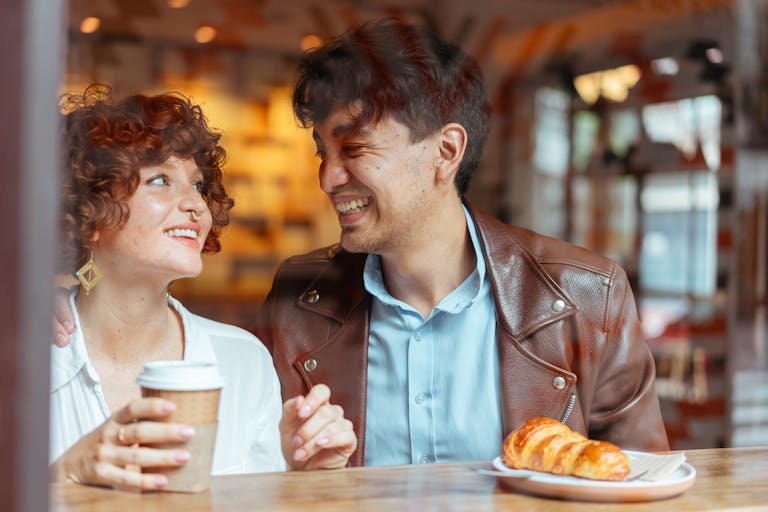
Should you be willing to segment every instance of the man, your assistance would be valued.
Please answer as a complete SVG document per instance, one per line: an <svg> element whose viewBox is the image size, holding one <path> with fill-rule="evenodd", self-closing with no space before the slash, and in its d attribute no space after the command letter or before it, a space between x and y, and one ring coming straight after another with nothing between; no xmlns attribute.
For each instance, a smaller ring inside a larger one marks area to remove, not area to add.
<svg viewBox="0 0 768 512"><path fill-rule="evenodd" d="M340 244L286 260L279 268L255 330L272 353L285 397L303 394L315 384L325 383L353 423L359 443L349 463L372 465L488 459L500 454L503 437L533 415L559 419L580 433L633 449L664 450L668 445L654 388L654 363L640 329L634 300L623 270L611 261L580 248L518 228L506 226L463 201L487 135L489 108L479 68L463 51L420 28L391 20L361 25L301 58L293 108L301 124L312 129L320 160L320 184L337 211L341 232Z"/></svg>

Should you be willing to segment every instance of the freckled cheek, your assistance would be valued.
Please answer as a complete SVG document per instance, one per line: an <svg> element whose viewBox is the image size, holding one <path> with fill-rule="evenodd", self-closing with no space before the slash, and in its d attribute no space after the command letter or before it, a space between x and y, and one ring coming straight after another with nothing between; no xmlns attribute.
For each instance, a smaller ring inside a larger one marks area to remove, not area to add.
<svg viewBox="0 0 768 512"><path fill-rule="evenodd" d="M207 223L207 225L202 225L201 227L201 231L200 236L202 240L206 240L205 239L210 232L213 224L209 216L209 219Z"/></svg>

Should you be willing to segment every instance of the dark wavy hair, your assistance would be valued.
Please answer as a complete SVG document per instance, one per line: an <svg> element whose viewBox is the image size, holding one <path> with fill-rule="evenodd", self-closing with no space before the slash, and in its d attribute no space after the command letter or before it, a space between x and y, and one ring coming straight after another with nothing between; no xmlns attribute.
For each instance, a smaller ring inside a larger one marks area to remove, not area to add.
<svg viewBox="0 0 768 512"><path fill-rule="evenodd" d="M365 126L389 115L410 128L411 142L417 142L434 133L445 124L455 122L462 125L468 133L467 149L455 179L455 186L460 197L465 194L482 153L488 132L490 109L481 72L476 61L459 47L442 39L426 28L401 22L393 17L360 25L303 56L299 63L293 94L293 110L300 124L306 128L324 120L336 105L346 105L359 100L362 104L362 111L355 121L358 126Z"/></svg>
<svg viewBox="0 0 768 512"><path fill-rule="evenodd" d="M221 249L219 238L222 230L230 221L230 211L234 203L223 188L221 168L226 159L226 152L219 144L221 135L211 130L200 107L179 93L160 94L155 96L133 95L114 102L110 88L93 84L81 94L64 96L61 101L63 144L61 233L63 246L61 262L62 270L68 272L81 266L89 257L94 232L101 229L118 228L128 220L130 213L127 202L139 185L141 168L164 163L171 155L183 159L193 159L203 173L202 195L212 214L212 227L203 245L203 252L214 253Z"/></svg>

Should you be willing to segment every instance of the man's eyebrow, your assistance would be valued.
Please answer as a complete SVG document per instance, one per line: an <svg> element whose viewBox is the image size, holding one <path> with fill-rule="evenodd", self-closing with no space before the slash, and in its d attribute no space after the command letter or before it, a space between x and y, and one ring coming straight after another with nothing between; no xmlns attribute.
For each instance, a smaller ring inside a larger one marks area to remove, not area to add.
<svg viewBox="0 0 768 512"><path fill-rule="evenodd" d="M359 134L363 131L360 127L353 123L348 124L339 125L333 128L332 132L333 136L341 136L346 135Z"/></svg>
<svg viewBox="0 0 768 512"><path fill-rule="evenodd" d="M334 137L349 135L364 135L370 132L365 127L361 127L352 122L348 124L343 124L335 126L331 131L331 135ZM316 143L323 142L320 136L317 132L313 130L312 135Z"/></svg>
<svg viewBox="0 0 768 512"><path fill-rule="evenodd" d="M334 137L338 137L340 135L350 135L355 132L358 131L356 126L353 124L341 124L334 127L332 132Z"/></svg>

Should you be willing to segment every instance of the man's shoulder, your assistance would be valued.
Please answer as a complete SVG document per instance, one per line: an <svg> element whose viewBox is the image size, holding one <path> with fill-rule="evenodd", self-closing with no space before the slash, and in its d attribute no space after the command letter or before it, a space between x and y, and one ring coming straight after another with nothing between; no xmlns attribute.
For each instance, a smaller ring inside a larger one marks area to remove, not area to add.
<svg viewBox="0 0 768 512"><path fill-rule="evenodd" d="M518 251L528 255L541 266L554 266L558 265L576 268L606 276L612 276L616 274L618 265L611 259L596 253L581 246L556 238L538 233L529 229L512 225L507 225L487 214L478 213L477 217L489 251L499 254Z"/></svg>
<svg viewBox="0 0 768 512"><path fill-rule="evenodd" d="M281 263L281 267L301 266L321 264L320 265L326 264L334 259L342 250L339 244L335 244L315 249L305 253L291 256L287 258Z"/></svg>
<svg viewBox="0 0 768 512"><path fill-rule="evenodd" d="M328 293L334 294L338 293L351 294L362 290L363 271L367 255L366 253L351 253L342 249L338 243L285 259L278 267L270 294L273 298L298 297L303 297L312 290L322 289L324 296Z"/></svg>
<svg viewBox="0 0 768 512"><path fill-rule="evenodd" d="M325 247L319 248L303 254L291 256L282 261L277 271L277 275L293 274L298 273L303 275L308 272L313 273L322 272L327 269L333 267L345 268L357 262L361 269L368 254L354 254L343 250L339 244L334 244Z"/></svg>
<svg viewBox="0 0 768 512"><path fill-rule="evenodd" d="M512 227L514 235L528 250L541 265L565 265L577 267L600 274L611 275L615 273L617 264L614 260L575 244L564 241L560 239L540 234L530 230L518 227Z"/></svg>

